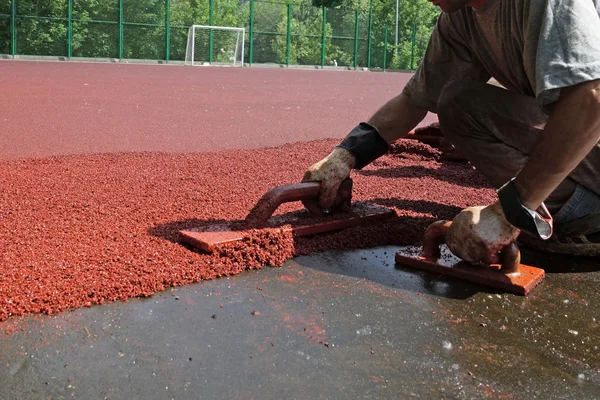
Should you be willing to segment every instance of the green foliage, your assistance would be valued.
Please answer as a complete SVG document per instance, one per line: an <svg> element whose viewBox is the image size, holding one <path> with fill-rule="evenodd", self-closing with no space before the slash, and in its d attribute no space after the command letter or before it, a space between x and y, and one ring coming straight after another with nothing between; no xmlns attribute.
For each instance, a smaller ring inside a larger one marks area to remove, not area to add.
<svg viewBox="0 0 600 400"><path fill-rule="evenodd" d="M285 62L285 48L287 27L280 28L281 23L287 21L287 5L283 4L275 4L260 2L255 2L254 9L254 28L255 32L253 44L253 62L258 63L281 62ZM274 48L273 43L283 43L283 50L279 49ZM285 36L274 36L273 33L278 33ZM283 51L283 57L281 52Z"/></svg>
<svg viewBox="0 0 600 400"><path fill-rule="evenodd" d="M346 66L353 67L354 61L355 34L356 14L355 10L344 8L327 9L327 35L328 39L326 49L326 65L333 65L333 60L336 60L338 66ZM359 18L359 30L362 22ZM365 23L368 24L368 19L365 19ZM359 15L366 15L364 12Z"/></svg>
<svg viewBox="0 0 600 400"><path fill-rule="evenodd" d="M307 65L321 65L321 51L323 20L323 14L322 10L314 7L302 6L293 7L293 15L290 22L291 26L290 61L291 64ZM277 56L277 63L285 63L286 59L287 23L287 13L285 18L280 20L277 26L277 30L281 35L274 38L271 45L273 50ZM332 29L328 24L326 30ZM326 45L331 41L328 38Z"/></svg>
<svg viewBox="0 0 600 400"><path fill-rule="evenodd" d="M430 5L424 0L412 0L408 1L400 2L399 12L398 47L396 48L394 44L394 30L395 6L386 8L386 13L393 13L390 25L390 41L392 50L394 54L390 68L407 69L411 69L411 54L415 56L412 65L413 69L417 67L424 55L431 32L439 13L439 9ZM414 55L413 53L413 31L414 33Z"/></svg>
<svg viewBox="0 0 600 400"><path fill-rule="evenodd" d="M66 36L67 28L66 17L67 15L66 0L50 0L42 2L28 0L21 2L17 2L17 13L40 17L36 19L30 18L16 20L16 27L21 31L17 45L17 50L19 54L37 55L64 55L66 48Z"/></svg>
<svg viewBox="0 0 600 400"><path fill-rule="evenodd" d="M78 0L73 2L73 55L77 57L118 57L118 21L119 15L118 2L108 2L100 0ZM101 23L93 21L107 21Z"/></svg>
<svg viewBox="0 0 600 400"><path fill-rule="evenodd" d="M0 0L0 54L6 54L10 53L11 43L11 27L10 29L11 21L10 17L11 9L11 0Z"/></svg>
<svg viewBox="0 0 600 400"><path fill-rule="evenodd" d="M368 47L369 9L373 12L371 67L383 67L384 39L386 25L388 30L387 67L403 69L416 68L424 54L431 30L440 11L425 0L399 0L398 46L395 46L395 13L396 2L387 0L286 0L291 4L289 63L294 64L321 65L323 6L327 7L327 16L325 46L325 65L354 66L355 58L359 66L366 66L368 61ZM123 58L164 59L166 52L166 0L72 0L72 50L75 57L118 57L120 48L119 31L119 7L122 3ZM68 55L68 0L17 0L17 54ZM288 5L260 0L255 0L253 54L253 63L287 63ZM211 0L170 0L170 59L184 59L189 25L193 24L210 25ZM246 52L249 44L249 0L212 0L212 24L219 26L246 27ZM0 53L9 53L11 48L11 0L0 0ZM219 53L213 53L219 59L226 57L220 49L230 44L219 44ZM356 10L358 10L358 42L355 37ZM355 55L355 44L359 49Z"/></svg>
<svg viewBox="0 0 600 400"><path fill-rule="evenodd" d="M344 0L312 0L312 5L316 7L321 7L334 8L342 6L344 4Z"/></svg>

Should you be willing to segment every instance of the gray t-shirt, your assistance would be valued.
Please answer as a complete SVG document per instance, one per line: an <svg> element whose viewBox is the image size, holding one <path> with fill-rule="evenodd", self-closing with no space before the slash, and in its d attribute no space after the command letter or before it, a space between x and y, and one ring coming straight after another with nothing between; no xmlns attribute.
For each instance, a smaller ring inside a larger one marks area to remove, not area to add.
<svg viewBox="0 0 600 400"><path fill-rule="evenodd" d="M484 6L478 10L468 7L451 14L445 13L441 14L434 29L423 61L403 90L412 100L415 105L435 113L439 96L445 84L452 80L465 79L488 81L491 76L509 90L536 98L542 108L558 100L560 88L600 78L600 0L487 0Z"/></svg>

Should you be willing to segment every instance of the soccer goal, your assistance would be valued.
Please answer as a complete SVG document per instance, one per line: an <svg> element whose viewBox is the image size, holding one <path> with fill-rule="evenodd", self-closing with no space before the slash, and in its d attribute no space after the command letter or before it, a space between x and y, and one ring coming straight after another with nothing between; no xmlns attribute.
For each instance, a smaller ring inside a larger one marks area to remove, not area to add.
<svg viewBox="0 0 600 400"><path fill-rule="evenodd" d="M244 46L245 28L196 25L192 25L188 32L185 65L219 65L244 66Z"/></svg>

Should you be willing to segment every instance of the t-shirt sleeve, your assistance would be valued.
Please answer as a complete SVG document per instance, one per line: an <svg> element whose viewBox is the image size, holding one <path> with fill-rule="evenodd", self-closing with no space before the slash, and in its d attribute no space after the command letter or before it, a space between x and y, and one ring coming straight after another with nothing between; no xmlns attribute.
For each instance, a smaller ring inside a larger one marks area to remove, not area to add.
<svg viewBox="0 0 600 400"><path fill-rule="evenodd" d="M436 114L438 100L445 85L453 80L476 80L486 82L491 77L473 55L470 49L466 38L467 26L465 19L467 16L459 12L452 15L443 12L439 17L431 35L425 55L417 70L403 89L403 93L410 97L413 104Z"/></svg>
<svg viewBox="0 0 600 400"><path fill-rule="evenodd" d="M592 0L539 0L532 1L526 28L524 59L525 70L532 85L535 89L536 98L541 106L545 106L556 101L562 88L593 80L600 79L600 19L597 6Z"/></svg>

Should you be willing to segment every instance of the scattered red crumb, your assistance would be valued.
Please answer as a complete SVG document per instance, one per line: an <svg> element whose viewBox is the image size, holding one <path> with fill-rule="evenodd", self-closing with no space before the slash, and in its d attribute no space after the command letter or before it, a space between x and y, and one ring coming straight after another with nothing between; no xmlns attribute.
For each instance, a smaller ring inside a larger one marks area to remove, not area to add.
<svg viewBox="0 0 600 400"><path fill-rule="evenodd" d="M431 160L440 161L442 156L442 151L426 144L412 140L401 140L392 144L387 154L416 161L422 161Z"/></svg>
<svg viewBox="0 0 600 400"><path fill-rule="evenodd" d="M214 255L201 254L177 242L177 231L199 226L242 220L260 197L274 186L299 182L305 169L328 153L338 140L328 140L293 144L271 149L192 154L132 153L0 161L0 254L2 265L0 277L0 320L27 313L54 313L64 310L139 296L149 296L166 288L235 274L268 265L279 266L294 256L334 248L350 248L389 244L419 244L424 228L434 220L452 218L462 207L491 203L495 193L467 163L439 163L438 151L415 141L401 141L392 152L361 171L353 172L354 186L353 199L394 208L400 216L384 224L352 229L323 236L295 238L276 229L258 232L241 242L221 248ZM301 210L301 203L288 203L279 208L277 214Z"/></svg>

